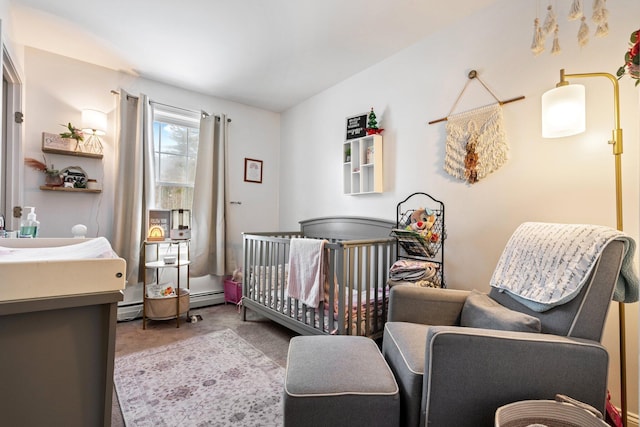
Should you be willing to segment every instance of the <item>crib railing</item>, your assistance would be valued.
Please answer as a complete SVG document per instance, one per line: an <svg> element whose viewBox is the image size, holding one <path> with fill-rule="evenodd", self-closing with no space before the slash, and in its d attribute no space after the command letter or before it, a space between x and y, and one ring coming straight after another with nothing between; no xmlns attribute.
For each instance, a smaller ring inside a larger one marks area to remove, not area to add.
<svg viewBox="0 0 640 427"><path fill-rule="evenodd" d="M296 299L289 297L286 292L290 239L294 237L304 237L298 231L277 233L246 233L243 237L244 266L243 295L243 319L246 319L246 308L251 309L302 334L326 334L359 335L374 337L380 336L386 320L388 295L387 281L389 269L396 258L395 238L343 241L330 241L325 247L328 251L328 272L329 284L325 289L325 300L316 308L308 306Z"/></svg>

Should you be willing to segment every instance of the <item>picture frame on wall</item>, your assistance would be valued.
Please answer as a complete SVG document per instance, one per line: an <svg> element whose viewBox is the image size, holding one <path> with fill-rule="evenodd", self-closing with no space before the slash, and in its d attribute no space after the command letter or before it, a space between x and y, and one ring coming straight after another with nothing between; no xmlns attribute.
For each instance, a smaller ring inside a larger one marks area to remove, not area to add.
<svg viewBox="0 0 640 427"><path fill-rule="evenodd" d="M262 179L263 161L249 158L245 158L244 169L244 182L262 183Z"/></svg>

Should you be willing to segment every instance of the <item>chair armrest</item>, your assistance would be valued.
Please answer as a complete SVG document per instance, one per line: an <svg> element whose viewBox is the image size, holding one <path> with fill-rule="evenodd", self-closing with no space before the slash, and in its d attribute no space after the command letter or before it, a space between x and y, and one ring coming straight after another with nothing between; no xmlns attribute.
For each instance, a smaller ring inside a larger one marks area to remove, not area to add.
<svg viewBox="0 0 640 427"><path fill-rule="evenodd" d="M599 342L545 334L499 331L472 328L435 326L428 329L421 415L429 420L423 425L445 425L454 413L457 420L471 420L469 424L462 423L456 425L493 425L495 412L499 407L512 402L533 399L554 399L555 394L564 394L594 407L604 413L607 386L608 352Z"/></svg>
<svg viewBox="0 0 640 427"><path fill-rule="evenodd" d="M389 302L388 321L398 321L434 325L459 325L462 308L470 291L435 288L426 288L403 285L398 285L391 288Z"/></svg>

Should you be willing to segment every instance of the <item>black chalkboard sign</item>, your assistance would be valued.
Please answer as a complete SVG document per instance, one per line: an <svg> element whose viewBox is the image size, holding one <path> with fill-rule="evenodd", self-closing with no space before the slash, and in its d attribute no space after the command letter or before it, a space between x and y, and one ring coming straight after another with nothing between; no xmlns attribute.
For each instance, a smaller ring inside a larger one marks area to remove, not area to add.
<svg viewBox="0 0 640 427"><path fill-rule="evenodd" d="M346 139L348 140L362 137L366 135L366 131L367 113L360 115L346 118Z"/></svg>

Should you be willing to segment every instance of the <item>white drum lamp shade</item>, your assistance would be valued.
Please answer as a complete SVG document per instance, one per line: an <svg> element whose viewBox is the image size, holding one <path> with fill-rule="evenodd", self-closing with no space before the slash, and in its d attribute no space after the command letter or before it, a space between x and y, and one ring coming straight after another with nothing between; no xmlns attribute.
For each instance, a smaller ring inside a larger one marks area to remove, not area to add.
<svg viewBox="0 0 640 427"><path fill-rule="evenodd" d="M586 128L585 89L583 85L572 84L557 87L544 93L542 97L542 134L543 138L553 138L564 137L578 134L584 132Z"/></svg>
<svg viewBox="0 0 640 427"><path fill-rule="evenodd" d="M84 132L100 136L106 135L107 123L107 117L106 113L96 110L88 109L82 110L82 128Z"/></svg>

